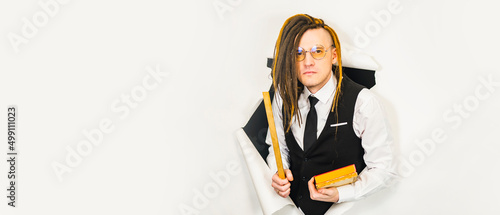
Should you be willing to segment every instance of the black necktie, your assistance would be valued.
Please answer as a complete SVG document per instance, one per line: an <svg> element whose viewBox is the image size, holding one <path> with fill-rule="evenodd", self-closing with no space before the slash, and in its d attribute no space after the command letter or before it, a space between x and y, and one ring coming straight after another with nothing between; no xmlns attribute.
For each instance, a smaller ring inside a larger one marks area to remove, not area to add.
<svg viewBox="0 0 500 215"><path fill-rule="evenodd" d="M309 95L310 108L309 112L307 116L305 129L304 134L304 151L307 151L313 144L317 139L317 113L315 107L315 105L318 101L318 99L314 97L310 96Z"/></svg>

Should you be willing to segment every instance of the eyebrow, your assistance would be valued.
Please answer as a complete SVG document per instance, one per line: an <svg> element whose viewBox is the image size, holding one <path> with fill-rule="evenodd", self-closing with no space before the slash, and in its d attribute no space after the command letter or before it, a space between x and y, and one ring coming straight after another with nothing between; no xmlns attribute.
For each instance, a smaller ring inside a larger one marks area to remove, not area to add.
<svg viewBox="0 0 500 215"><path fill-rule="evenodd" d="M321 44L315 44L313 47L316 46L320 46L327 47ZM304 49L304 47L298 46L299 47ZM329 47L329 46L328 45L328 47ZM311 48L312 48L312 47L311 47Z"/></svg>

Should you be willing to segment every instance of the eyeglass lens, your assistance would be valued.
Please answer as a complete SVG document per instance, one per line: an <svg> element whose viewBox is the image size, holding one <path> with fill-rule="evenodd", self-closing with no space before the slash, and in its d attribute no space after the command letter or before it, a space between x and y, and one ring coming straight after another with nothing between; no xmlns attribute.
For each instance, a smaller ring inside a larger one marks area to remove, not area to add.
<svg viewBox="0 0 500 215"><path fill-rule="evenodd" d="M301 61L305 59L306 53L309 52L313 58L317 60L321 60L324 56L325 58L326 52L324 46L320 45L315 45L317 46L313 46L310 51L307 51L302 48L303 47L298 47L296 58L297 61Z"/></svg>

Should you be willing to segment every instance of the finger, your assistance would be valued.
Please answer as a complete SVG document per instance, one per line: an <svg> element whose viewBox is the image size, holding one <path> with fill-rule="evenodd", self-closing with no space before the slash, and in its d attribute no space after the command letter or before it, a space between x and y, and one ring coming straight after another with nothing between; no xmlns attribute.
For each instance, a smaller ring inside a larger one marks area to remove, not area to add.
<svg viewBox="0 0 500 215"><path fill-rule="evenodd" d="M333 190L327 189L320 189L319 188L318 193L325 195L331 196L333 194Z"/></svg>
<svg viewBox="0 0 500 215"><path fill-rule="evenodd" d="M292 189L288 189L281 191L278 189L274 189L275 192L279 195L283 197L286 197L290 194L291 190Z"/></svg>
<svg viewBox="0 0 500 215"><path fill-rule="evenodd" d="M288 179L288 181L293 181L293 175L290 169L286 169L285 171L286 179Z"/></svg>
<svg viewBox="0 0 500 215"><path fill-rule="evenodd" d="M314 178L311 178L308 182L308 187L311 194L316 193L318 193L314 184Z"/></svg>
<svg viewBox="0 0 500 215"><path fill-rule="evenodd" d="M308 186L310 194L310 198L313 200L322 200L322 196L324 196L320 193L319 193L314 184L314 178L311 178L308 182Z"/></svg>
<svg viewBox="0 0 500 215"><path fill-rule="evenodd" d="M276 175L273 175L272 180L272 182L277 184L281 186L285 185L286 184L290 182L286 179L287 178L283 179L279 178L278 174L274 174Z"/></svg>
<svg viewBox="0 0 500 215"><path fill-rule="evenodd" d="M277 190L282 192L288 190L286 189L290 189L291 184L290 183L284 184L286 185L281 185L274 183L273 182L272 187L275 188Z"/></svg>
<svg viewBox="0 0 500 215"><path fill-rule="evenodd" d="M289 196L291 190L289 189L288 189L284 191L279 191L277 192L280 196L285 198Z"/></svg>
<svg viewBox="0 0 500 215"><path fill-rule="evenodd" d="M289 183L286 184L282 186L277 186L274 188L281 192L283 192L290 189L291 184Z"/></svg>

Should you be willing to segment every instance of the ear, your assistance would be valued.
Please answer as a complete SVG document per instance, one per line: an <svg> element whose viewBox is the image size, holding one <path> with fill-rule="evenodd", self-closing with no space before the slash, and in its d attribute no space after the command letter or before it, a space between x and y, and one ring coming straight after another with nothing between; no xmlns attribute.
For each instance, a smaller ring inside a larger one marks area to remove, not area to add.
<svg viewBox="0 0 500 215"><path fill-rule="evenodd" d="M338 59L337 60L337 55L336 48L334 48L331 50L332 56L332 65L337 63Z"/></svg>

